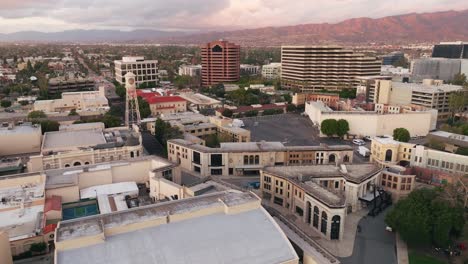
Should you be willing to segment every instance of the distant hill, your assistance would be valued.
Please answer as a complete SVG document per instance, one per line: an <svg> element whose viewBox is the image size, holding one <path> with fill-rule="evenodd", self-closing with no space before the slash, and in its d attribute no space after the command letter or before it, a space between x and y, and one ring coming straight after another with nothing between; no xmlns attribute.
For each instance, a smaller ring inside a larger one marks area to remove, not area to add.
<svg viewBox="0 0 468 264"><path fill-rule="evenodd" d="M279 27L272 27L224 32L213 32L172 38L171 42L196 43L201 43L217 39L224 38L242 45L269 45L317 43L323 42L350 43L367 43L371 42L390 43L431 42L462 40L468 40L468 10L462 11L450 11L418 14L414 13L373 19L369 18L359 18L349 19L339 23L333 24L324 23L320 24L309 24Z"/></svg>
<svg viewBox="0 0 468 264"><path fill-rule="evenodd" d="M137 30L131 31L107 30L70 30L59 32L47 33L35 31L25 31L7 34L0 34L0 41L7 42L33 41L42 42L83 42L87 43L106 42L139 42L152 41L157 39L184 35L187 33L181 32L172 32L152 30Z"/></svg>
<svg viewBox="0 0 468 264"><path fill-rule="evenodd" d="M369 18L355 18L332 24L327 23L317 24L307 24L291 26L262 28L220 32L210 32L191 34L184 32L171 32L152 30L138 30L126 32L113 30L73 30L55 33L29 32L20 32L9 34L0 34L0 41L30 41L53 42L150 42L184 44L198 44L222 38L244 45L263 46L278 46L284 44L300 44L339 43L367 43L371 42L386 43L399 43L432 42L462 40L468 40L468 10L461 11L449 11L419 14L415 13L373 19Z"/></svg>

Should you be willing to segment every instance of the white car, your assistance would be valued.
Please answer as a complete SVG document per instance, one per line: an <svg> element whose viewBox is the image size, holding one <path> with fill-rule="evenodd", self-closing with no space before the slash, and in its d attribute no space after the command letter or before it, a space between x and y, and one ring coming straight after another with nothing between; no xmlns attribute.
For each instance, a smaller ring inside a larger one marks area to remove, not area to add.
<svg viewBox="0 0 468 264"><path fill-rule="evenodd" d="M354 139L352 140L353 144L355 144L361 146L361 145L365 145L365 142L361 139Z"/></svg>

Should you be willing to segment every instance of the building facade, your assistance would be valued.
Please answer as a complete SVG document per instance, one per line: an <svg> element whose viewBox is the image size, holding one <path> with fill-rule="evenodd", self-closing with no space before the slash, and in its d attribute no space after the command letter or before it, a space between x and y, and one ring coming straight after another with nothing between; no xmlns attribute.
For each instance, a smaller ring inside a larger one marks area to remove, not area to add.
<svg viewBox="0 0 468 264"><path fill-rule="evenodd" d="M261 66L245 64L241 64L240 67L240 73L244 75L256 75L260 74L261 68Z"/></svg>
<svg viewBox="0 0 468 264"><path fill-rule="evenodd" d="M115 67L115 80L121 84L125 84L125 76L128 72L132 72L136 76L135 80L137 85L144 83L151 83L157 85L159 80L158 69L158 60L147 60L143 57L123 57L122 60L118 60L114 61Z"/></svg>
<svg viewBox="0 0 468 264"><path fill-rule="evenodd" d="M41 127L40 125L34 125L31 123L18 124L10 123L5 123L0 126L0 156L7 156L24 154L33 153L39 153L41 149L42 138Z"/></svg>
<svg viewBox="0 0 468 264"><path fill-rule="evenodd" d="M210 148L179 139L168 141L168 159L172 162L180 164L181 168L194 173L202 177L211 176L231 176L258 175L263 167L268 166L282 165L329 164L351 163L353 156L352 148L348 146L285 146L279 142L221 143L220 148Z"/></svg>
<svg viewBox="0 0 468 264"><path fill-rule="evenodd" d="M77 113L90 114L88 113L99 114L104 114L110 109L108 101L105 95L105 88L101 86L98 91L69 92L62 93L61 99L47 100L43 100L35 101L34 106L34 111L42 111L47 114L47 113L68 112L74 109Z"/></svg>
<svg viewBox="0 0 468 264"><path fill-rule="evenodd" d="M195 77L193 76L199 76L201 75L202 65L181 65L179 68L178 73L179 75Z"/></svg>
<svg viewBox="0 0 468 264"><path fill-rule="evenodd" d="M150 106L152 116L157 116L170 114L179 113L187 111L187 101L179 96L161 96L159 97L152 97L146 99Z"/></svg>
<svg viewBox="0 0 468 264"><path fill-rule="evenodd" d="M270 64L262 66L262 76L263 78L272 80L273 79L279 79L281 76L281 63L270 63Z"/></svg>
<svg viewBox="0 0 468 264"><path fill-rule="evenodd" d="M221 41L214 41L201 46L202 68L202 86L209 86L221 83L237 82L240 77L240 46L229 42L220 40Z"/></svg>
<svg viewBox="0 0 468 264"><path fill-rule="evenodd" d="M281 62L282 66L281 73L282 88L293 89L298 89L304 91L319 91L324 89L331 90L340 90L346 88L356 88L359 83L355 78L362 76L376 76L380 75L381 65L381 61L374 57L368 57L363 54L358 53L335 46L282 46Z"/></svg>
<svg viewBox="0 0 468 264"><path fill-rule="evenodd" d="M48 94L55 95L67 92L91 91L95 90L96 86L94 79L90 78L84 78L78 77L80 78L71 77L65 76L67 77L58 77L50 79L48 85Z"/></svg>

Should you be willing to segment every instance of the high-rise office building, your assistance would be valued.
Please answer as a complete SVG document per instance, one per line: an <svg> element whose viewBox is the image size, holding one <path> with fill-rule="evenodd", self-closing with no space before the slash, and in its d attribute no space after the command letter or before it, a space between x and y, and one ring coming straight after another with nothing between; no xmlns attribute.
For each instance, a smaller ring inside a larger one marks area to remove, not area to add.
<svg viewBox="0 0 468 264"><path fill-rule="evenodd" d="M115 79L121 84L125 84L125 76L128 72L132 72L135 76L135 82L137 86L143 83L151 83L156 86L158 82L158 60L145 60L144 57L123 57L122 60L118 60L114 61L115 67Z"/></svg>
<svg viewBox="0 0 468 264"><path fill-rule="evenodd" d="M381 67L381 61L375 57L371 57L336 46L282 46L282 69L281 73L282 87L289 89L299 89L303 91L319 91L324 89L331 90L340 90L344 88L356 88L360 82L355 77L370 76L376 76L380 75Z"/></svg>
<svg viewBox="0 0 468 264"><path fill-rule="evenodd" d="M383 63L381 64L386 65L392 65L399 61L400 60L404 58L404 54L405 53L396 51L397 52L392 52L386 55L382 56Z"/></svg>
<svg viewBox="0 0 468 264"><path fill-rule="evenodd" d="M201 46L202 66L202 86L209 86L221 83L237 82L240 77L240 46L226 41L221 40L219 41L214 41Z"/></svg>
<svg viewBox="0 0 468 264"><path fill-rule="evenodd" d="M468 42L463 42L459 41L457 42L441 42L440 44L436 44L433 49L432 57L435 58L459 59L468 59Z"/></svg>

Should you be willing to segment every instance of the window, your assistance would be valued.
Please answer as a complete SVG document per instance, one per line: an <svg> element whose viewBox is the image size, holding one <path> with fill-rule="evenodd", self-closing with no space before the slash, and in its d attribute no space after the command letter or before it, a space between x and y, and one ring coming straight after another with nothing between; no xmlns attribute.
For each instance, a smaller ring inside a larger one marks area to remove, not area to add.
<svg viewBox="0 0 468 264"><path fill-rule="evenodd" d="M248 160L248 156L246 155L244 155L244 165L247 165L249 161Z"/></svg>
<svg viewBox="0 0 468 264"><path fill-rule="evenodd" d="M322 212L321 227L321 231L325 236L327 232L327 222L328 218L326 213L323 210Z"/></svg>
<svg viewBox="0 0 468 264"><path fill-rule="evenodd" d="M314 227L317 228L318 228L319 218L319 214L320 214L319 210L317 206L315 206L314 209L313 224Z"/></svg>
<svg viewBox="0 0 468 264"><path fill-rule="evenodd" d="M223 166L223 163L222 154L211 154L211 166L217 166L215 167L222 166Z"/></svg>
<svg viewBox="0 0 468 264"><path fill-rule="evenodd" d="M195 152L194 150L193 155L193 162L196 164L201 165L201 161L200 154L199 152Z"/></svg>
<svg viewBox="0 0 468 264"><path fill-rule="evenodd" d="M338 189L339 187L339 182L337 181L335 181L335 189Z"/></svg>
<svg viewBox="0 0 468 264"><path fill-rule="evenodd" d="M211 169L211 175L222 175L223 170L221 169Z"/></svg>
<svg viewBox="0 0 468 264"><path fill-rule="evenodd" d="M194 170L195 172L199 172L200 173L201 172L201 168L198 166L194 166Z"/></svg>
<svg viewBox="0 0 468 264"><path fill-rule="evenodd" d="M283 204L283 199L279 197L276 197L275 195L274 199L274 203L282 206Z"/></svg>
<svg viewBox="0 0 468 264"><path fill-rule="evenodd" d="M252 155L250 156L249 157L249 164L254 164L254 156Z"/></svg>
<svg viewBox="0 0 468 264"><path fill-rule="evenodd" d="M256 155L255 158L255 164L257 164L258 166L259 162L259 155Z"/></svg>
<svg viewBox="0 0 468 264"><path fill-rule="evenodd" d="M233 168L229 168L229 175L233 175Z"/></svg>
<svg viewBox="0 0 468 264"><path fill-rule="evenodd" d="M303 216L303 209L297 206L296 206L295 210L296 208L296 212L299 216Z"/></svg>

